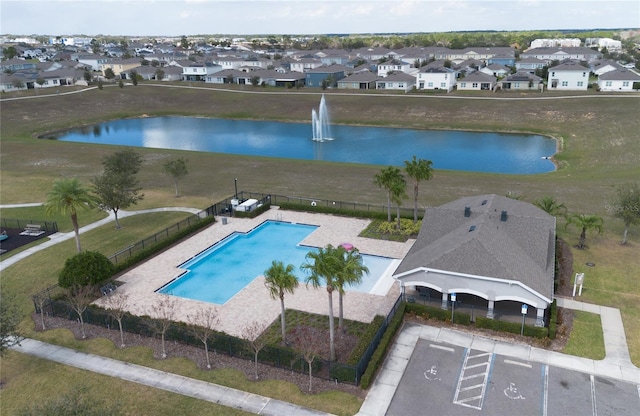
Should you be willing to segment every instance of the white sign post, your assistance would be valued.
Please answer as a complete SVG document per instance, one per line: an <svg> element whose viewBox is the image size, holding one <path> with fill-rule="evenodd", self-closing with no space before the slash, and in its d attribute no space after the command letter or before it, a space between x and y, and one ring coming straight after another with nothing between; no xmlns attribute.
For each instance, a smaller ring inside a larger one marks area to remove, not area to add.
<svg viewBox="0 0 640 416"><path fill-rule="evenodd" d="M584 278L584 273L576 273L574 281L573 293L572 296L575 297L576 293L576 289L579 284L579 286L578 296L581 296L583 286Z"/></svg>

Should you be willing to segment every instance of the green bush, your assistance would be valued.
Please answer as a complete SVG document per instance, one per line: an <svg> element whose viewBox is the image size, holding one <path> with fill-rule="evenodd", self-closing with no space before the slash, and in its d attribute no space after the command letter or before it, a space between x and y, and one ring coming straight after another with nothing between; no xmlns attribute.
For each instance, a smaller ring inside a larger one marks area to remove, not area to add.
<svg viewBox="0 0 640 416"><path fill-rule="evenodd" d="M550 312L550 316L548 330L548 337L552 340L556 338L557 324L558 316L557 303L555 299L554 300L551 305Z"/></svg>
<svg viewBox="0 0 640 416"><path fill-rule="evenodd" d="M115 272L115 268L112 262L105 256L98 252L90 251L86 251L77 254L67 259L63 269L60 273L58 281L59 285L64 288L68 288L76 286L90 286L97 285L111 278Z"/></svg>
<svg viewBox="0 0 640 416"><path fill-rule="evenodd" d="M477 317L474 325L478 328L483 328L503 332L518 334L520 334L522 327L522 323L509 322L491 319L484 317ZM548 332L547 328L541 327L536 327L525 325L524 328L524 335L542 339L547 337Z"/></svg>
<svg viewBox="0 0 640 416"><path fill-rule="evenodd" d="M366 329L363 333L359 335L359 339L357 344L354 348L350 356L346 362L349 366L350 365L354 366L358 364L379 330L382 326L384 322L385 318L380 315L376 315L370 324L366 328Z"/></svg>
<svg viewBox="0 0 640 416"><path fill-rule="evenodd" d="M234 211L233 216L239 218L254 218L270 209L271 204L270 203L266 203L262 205L251 211Z"/></svg>
<svg viewBox="0 0 640 416"><path fill-rule="evenodd" d="M373 354L369 363L360 381L363 389L369 388L376 374L378 369L382 363L389 347L391 344L396 333L402 324L405 311L406 303L402 302L400 305L394 316L390 322L376 350Z"/></svg>
<svg viewBox="0 0 640 416"><path fill-rule="evenodd" d="M406 313L413 313L417 316L427 319L433 318L442 321L451 321L451 311L429 306L415 303L411 303L406 305ZM454 312L454 323L457 324L470 326L471 322L470 315L463 312Z"/></svg>

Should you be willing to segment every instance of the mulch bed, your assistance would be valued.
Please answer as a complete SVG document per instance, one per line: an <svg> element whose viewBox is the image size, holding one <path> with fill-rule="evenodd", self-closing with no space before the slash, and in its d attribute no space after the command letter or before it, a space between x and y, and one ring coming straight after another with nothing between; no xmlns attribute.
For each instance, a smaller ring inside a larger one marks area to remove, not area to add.
<svg viewBox="0 0 640 416"><path fill-rule="evenodd" d="M0 232L6 231L9 238L2 241L0 241L0 248L3 254L10 252L10 251L46 237L54 233L53 231L46 231L42 234L38 236L24 236L19 234L24 231L24 229L8 228L2 228Z"/></svg>

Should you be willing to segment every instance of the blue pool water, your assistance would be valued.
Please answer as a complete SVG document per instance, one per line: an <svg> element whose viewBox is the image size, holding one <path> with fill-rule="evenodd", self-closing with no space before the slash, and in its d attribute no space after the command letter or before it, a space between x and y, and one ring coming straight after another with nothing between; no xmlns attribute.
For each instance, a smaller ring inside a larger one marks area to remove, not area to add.
<svg viewBox="0 0 640 416"><path fill-rule="evenodd" d="M300 242L315 230L316 226L275 221L266 221L248 233L234 233L210 247L190 260L180 265L186 272L177 279L157 291L161 293L218 304L224 304L257 277L270 267L273 260L282 261L285 265L292 264L299 281L304 284L305 276L299 267L306 262L305 255L316 248L305 246L299 246ZM371 271L363 278L363 282L358 287L349 287L346 289L369 293L379 278L394 259L376 256L363 255L364 263Z"/></svg>
<svg viewBox="0 0 640 416"><path fill-rule="evenodd" d="M404 166L404 161L411 160L413 156L432 161L435 169L517 174L529 174L549 172L555 169L554 164L546 158L556 154L556 140L539 135L407 129L332 125L331 129L334 140L321 142L313 141L311 124L179 117L157 117L118 120L80 128L48 136L64 141L199 151L230 154L379 165Z"/></svg>

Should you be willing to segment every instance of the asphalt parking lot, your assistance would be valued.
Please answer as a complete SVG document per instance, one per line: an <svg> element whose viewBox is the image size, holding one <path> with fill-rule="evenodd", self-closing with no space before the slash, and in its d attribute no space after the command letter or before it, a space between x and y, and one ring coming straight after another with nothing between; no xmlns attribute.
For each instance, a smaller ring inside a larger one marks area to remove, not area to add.
<svg viewBox="0 0 640 416"><path fill-rule="evenodd" d="M426 415L506 415L521 416L534 415L538 416L571 415L589 416L610 415L640 415L640 385L569 370L534 362L529 362L483 351L421 339L417 343L387 411L387 415L419 416Z"/></svg>

